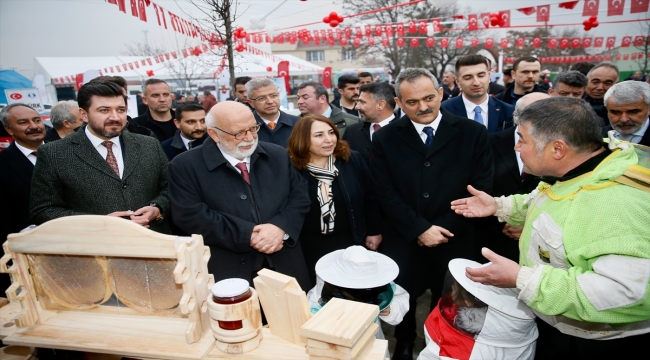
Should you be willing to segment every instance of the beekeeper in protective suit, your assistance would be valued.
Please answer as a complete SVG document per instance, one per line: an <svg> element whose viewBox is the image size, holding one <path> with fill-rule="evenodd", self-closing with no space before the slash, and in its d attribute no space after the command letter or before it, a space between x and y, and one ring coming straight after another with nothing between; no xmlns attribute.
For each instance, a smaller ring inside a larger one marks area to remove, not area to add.
<svg viewBox="0 0 650 360"><path fill-rule="evenodd" d="M530 308L518 299L516 290L484 285L470 280L466 277L465 270L468 267L474 268L483 266L473 260L455 259L449 262L449 271L446 277L442 296L438 304L425 321L425 334L426 346L420 354L417 360L462 359L534 359L536 341L538 333L534 314Z"/></svg>
<svg viewBox="0 0 650 360"><path fill-rule="evenodd" d="M391 325L396 325L400 323L409 308L409 294L401 287L393 282L399 272L399 268L395 262L387 256L379 253L367 250L361 246L351 246L346 249L332 252L320 258L316 265L317 283L315 287L309 291L307 296L312 314L317 312L333 297L370 304L375 304L379 306L380 314L376 321L381 320ZM376 335L377 339L385 339L381 326Z"/></svg>

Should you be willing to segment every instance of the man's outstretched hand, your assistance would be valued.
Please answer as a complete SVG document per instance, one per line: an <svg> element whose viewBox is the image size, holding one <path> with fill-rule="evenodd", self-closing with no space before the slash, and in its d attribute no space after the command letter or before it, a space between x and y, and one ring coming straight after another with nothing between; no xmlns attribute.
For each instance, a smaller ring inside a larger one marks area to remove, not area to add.
<svg viewBox="0 0 650 360"><path fill-rule="evenodd" d="M466 275L470 280L487 285L491 285L502 288L515 288L518 274L521 267L519 264L507 258L501 256L493 252L487 248L482 248L482 255L492 263L487 266L479 268L466 268Z"/></svg>
<svg viewBox="0 0 650 360"><path fill-rule="evenodd" d="M497 209L496 202L493 197L484 192L477 190L468 184L467 188L472 197L451 201L451 209L455 211L458 214L470 218L485 217L494 215Z"/></svg>

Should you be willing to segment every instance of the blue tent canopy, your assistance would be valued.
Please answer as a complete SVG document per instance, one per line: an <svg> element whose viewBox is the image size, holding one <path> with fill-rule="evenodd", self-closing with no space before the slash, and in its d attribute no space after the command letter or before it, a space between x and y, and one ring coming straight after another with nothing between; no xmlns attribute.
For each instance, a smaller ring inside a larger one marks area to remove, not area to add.
<svg viewBox="0 0 650 360"><path fill-rule="evenodd" d="M4 92L5 89L24 88L32 88L33 86L31 80L13 70L5 69L0 69L0 103L6 104L7 102L6 96Z"/></svg>

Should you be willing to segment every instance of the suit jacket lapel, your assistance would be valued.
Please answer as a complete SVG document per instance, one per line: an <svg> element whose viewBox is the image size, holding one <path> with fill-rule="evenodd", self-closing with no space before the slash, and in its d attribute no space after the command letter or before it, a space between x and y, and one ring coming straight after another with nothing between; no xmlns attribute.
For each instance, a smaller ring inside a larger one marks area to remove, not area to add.
<svg viewBox="0 0 650 360"><path fill-rule="evenodd" d="M420 152L425 156L427 152L427 149L408 116L405 116L398 121L398 126L400 129L398 136L407 144Z"/></svg>
<svg viewBox="0 0 650 360"><path fill-rule="evenodd" d="M443 115L436 131L435 132L433 142L425 155L428 157L435 153L451 140L455 136L458 131L455 127L455 125L458 120L441 108Z"/></svg>
<svg viewBox="0 0 650 360"><path fill-rule="evenodd" d="M361 133L362 131L362 135L369 143L371 142L370 133L370 128L371 124L368 122L364 122L362 127L360 129Z"/></svg>
<svg viewBox="0 0 650 360"><path fill-rule="evenodd" d="M72 150L74 154L89 165L119 181L120 179L116 173L111 168L106 161L93 146L84 131L78 131L71 135L73 141L71 142L75 145Z"/></svg>
<svg viewBox="0 0 650 360"><path fill-rule="evenodd" d="M7 162L7 163L21 179L24 182L29 184L31 182L34 166L31 162L20 150L13 141L12 143L5 151L9 153L16 160Z"/></svg>
<svg viewBox="0 0 650 360"><path fill-rule="evenodd" d="M514 150L514 133L516 128L512 127L503 131L495 133L493 136L497 136L499 139L495 144L496 155L500 157L510 171L513 177L519 181L520 181L521 177L517 160L516 153Z"/></svg>
<svg viewBox="0 0 650 360"><path fill-rule="evenodd" d="M488 103L488 125L487 127L488 133L493 133L498 131L498 125L500 122L501 112L503 111L500 104L498 104L490 95Z"/></svg>
<svg viewBox="0 0 650 360"><path fill-rule="evenodd" d="M463 100L462 95L450 99L451 104L454 111L449 111L453 114L464 118L469 118L467 114L467 111Z"/></svg>
<svg viewBox="0 0 650 360"><path fill-rule="evenodd" d="M124 142L125 152L123 157L124 161L124 169L122 179L126 179L139 165L140 155L140 144L133 138L131 134L125 132L121 134Z"/></svg>

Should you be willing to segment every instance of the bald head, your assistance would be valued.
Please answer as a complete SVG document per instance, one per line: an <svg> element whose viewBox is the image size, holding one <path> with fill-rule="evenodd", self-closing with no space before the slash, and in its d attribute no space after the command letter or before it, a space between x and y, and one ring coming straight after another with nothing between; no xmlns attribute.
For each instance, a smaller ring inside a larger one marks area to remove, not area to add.
<svg viewBox="0 0 650 360"><path fill-rule="evenodd" d="M225 101L215 104L210 110L206 119L206 123L208 127L217 127L227 131L232 126L236 124L244 124L252 122L253 124L248 127L255 126L255 121L254 116L250 109L241 103L233 101Z"/></svg>
<svg viewBox="0 0 650 360"><path fill-rule="evenodd" d="M252 112L246 106L241 103L233 101L226 101L218 103L212 107L206 118L206 122L208 126L208 134L218 145L221 151L237 159L242 160L252 155L256 148L258 143L257 134L259 128Z"/></svg>
<svg viewBox="0 0 650 360"><path fill-rule="evenodd" d="M515 111L520 111L524 108L530 104L539 100L546 99L550 97L548 94L539 92L534 92L526 95L520 98L516 103L515 107Z"/></svg>

